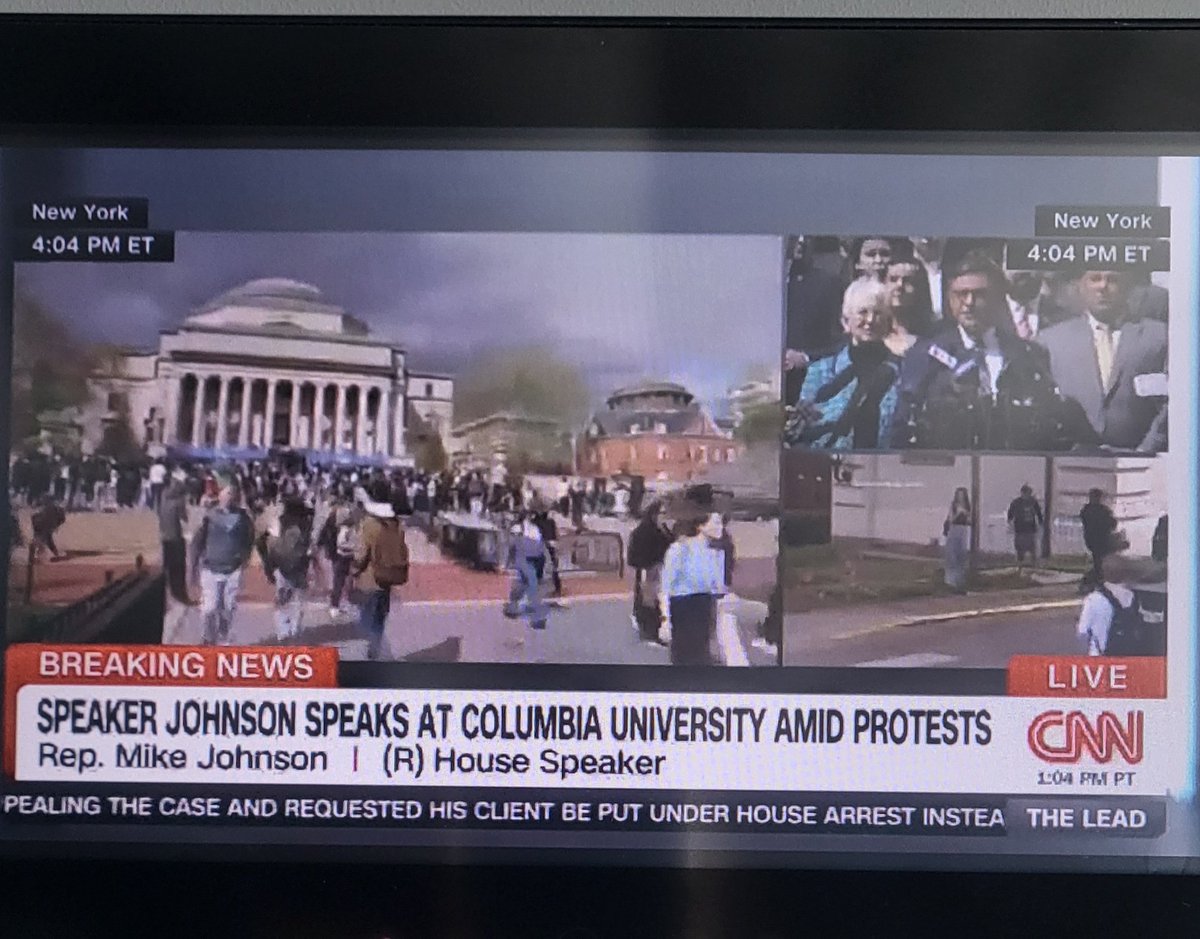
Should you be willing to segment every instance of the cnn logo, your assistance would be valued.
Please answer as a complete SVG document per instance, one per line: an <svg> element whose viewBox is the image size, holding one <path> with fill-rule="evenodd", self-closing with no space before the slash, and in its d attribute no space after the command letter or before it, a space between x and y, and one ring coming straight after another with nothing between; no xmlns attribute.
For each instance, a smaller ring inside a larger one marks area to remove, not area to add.
<svg viewBox="0 0 1200 939"><path fill-rule="evenodd" d="M1028 731L1028 745L1041 760L1052 763L1076 763L1086 756L1099 763L1110 763L1118 753L1129 765L1140 763L1144 754L1144 712L1129 710L1123 723L1115 713L1105 711L1092 718L1079 711L1052 710L1041 714L1033 720Z"/></svg>

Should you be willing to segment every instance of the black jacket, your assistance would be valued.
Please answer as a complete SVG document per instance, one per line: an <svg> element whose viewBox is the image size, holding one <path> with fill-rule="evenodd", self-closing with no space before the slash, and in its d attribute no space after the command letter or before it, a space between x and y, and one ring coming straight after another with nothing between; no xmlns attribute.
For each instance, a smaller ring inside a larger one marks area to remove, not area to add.
<svg viewBox="0 0 1200 939"><path fill-rule="evenodd" d="M649 518L643 518L630 534L627 556L628 566L639 569L647 569L661 563L672 540L668 533L661 528L655 521Z"/></svg>
<svg viewBox="0 0 1200 939"><path fill-rule="evenodd" d="M1084 415L1072 415L1069 405L1057 392L1045 349L1000 330L996 338L1005 364L994 382L997 392L994 398L982 392L978 350L967 349L956 323L929 339L919 340L905 355L901 364L897 403L890 438L893 447L929 449L1064 450L1090 436Z"/></svg>

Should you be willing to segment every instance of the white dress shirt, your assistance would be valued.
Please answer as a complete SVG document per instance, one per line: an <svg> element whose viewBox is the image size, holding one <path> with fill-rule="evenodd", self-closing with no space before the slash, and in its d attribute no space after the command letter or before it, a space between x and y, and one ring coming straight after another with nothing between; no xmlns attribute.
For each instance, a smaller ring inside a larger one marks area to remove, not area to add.
<svg viewBox="0 0 1200 939"><path fill-rule="evenodd" d="M1033 339L1037 336L1040 326L1040 315L1039 311L1041 295L1035 297L1029 302L1023 305L1009 296L1008 303L1014 327L1020 337L1019 325L1023 317L1028 321L1030 331L1028 336L1023 338Z"/></svg>
<svg viewBox="0 0 1200 939"><path fill-rule="evenodd" d="M987 330L983 338L983 347L986 366L986 374L981 374L981 386L994 398L996 394L996 381L1004 366L1004 357L1000 347L995 328ZM960 325L958 328L961 340L967 350L974 351L977 347L977 343Z"/></svg>

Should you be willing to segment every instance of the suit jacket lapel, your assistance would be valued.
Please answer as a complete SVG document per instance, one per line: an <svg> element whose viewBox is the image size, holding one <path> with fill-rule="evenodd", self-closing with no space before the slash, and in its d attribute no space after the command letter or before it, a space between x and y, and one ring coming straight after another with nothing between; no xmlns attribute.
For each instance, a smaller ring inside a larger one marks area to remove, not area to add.
<svg viewBox="0 0 1200 939"><path fill-rule="evenodd" d="M1140 342L1142 330L1142 323L1138 321L1125 322L1121 328L1121 335L1118 343L1109 385L1105 392L1104 399L1108 401L1117 387L1124 371L1136 358L1137 347Z"/></svg>
<svg viewBox="0 0 1200 939"><path fill-rule="evenodd" d="M1101 377L1092 328L1085 313L1072 321L1075 335L1070 338L1070 345L1077 347L1080 366L1085 372L1086 395L1087 399L1079 401L1090 418L1099 418L1105 398L1105 391Z"/></svg>

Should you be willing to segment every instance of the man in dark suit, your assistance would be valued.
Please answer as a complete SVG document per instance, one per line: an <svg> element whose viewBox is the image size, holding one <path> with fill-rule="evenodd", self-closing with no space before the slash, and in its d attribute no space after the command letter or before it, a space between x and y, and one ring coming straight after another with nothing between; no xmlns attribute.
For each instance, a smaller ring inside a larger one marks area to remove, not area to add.
<svg viewBox="0 0 1200 939"><path fill-rule="evenodd" d="M1087 271L1080 277L1077 290L1085 312L1039 334L1037 342L1049 352L1051 370L1062 396L1080 406L1101 445L1124 449L1158 450L1160 435L1150 433L1166 403L1162 398L1138 394L1138 376L1166 373L1168 342L1165 322L1130 315L1130 281L1127 272Z"/></svg>
<svg viewBox="0 0 1200 939"><path fill-rule="evenodd" d="M830 242L836 251L837 239L796 237L791 239L786 276L786 331L784 365L784 401L789 404L795 404L803 383L807 366L811 361L829 353L841 337L840 317L844 284L838 276L822 268L819 262L821 255L831 255Z"/></svg>
<svg viewBox="0 0 1200 939"><path fill-rule="evenodd" d="M1005 275L987 255L970 252L945 273L947 324L933 339L921 340L906 353L901 366L898 401L890 437L893 447L940 449L1060 450L1070 447L1074 441L1053 382L1045 350L1003 328L1008 319Z"/></svg>

